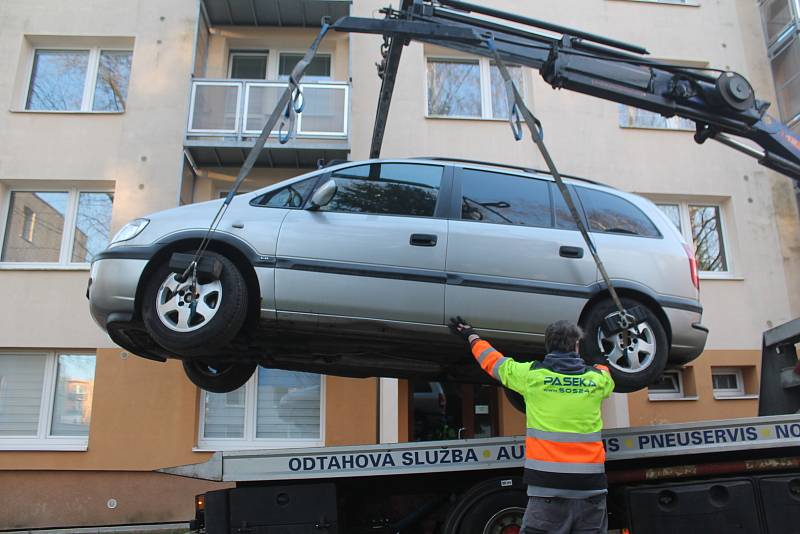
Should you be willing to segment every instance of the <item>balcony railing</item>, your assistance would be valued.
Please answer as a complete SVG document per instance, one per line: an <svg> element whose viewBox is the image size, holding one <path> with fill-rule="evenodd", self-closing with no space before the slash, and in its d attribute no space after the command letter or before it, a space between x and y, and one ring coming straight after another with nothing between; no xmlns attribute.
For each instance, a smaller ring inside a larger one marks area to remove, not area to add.
<svg viewBox="0 0 800 534"><path fill-rule="evenodd" d="M195 79L192 83L187 137L235 138L240 139L258 136L288 83L282 81ZM303 113L298 114L293 135L298 138L347 139L349 130L350 88L346 82L322 82L301 84L304 101ZM273 135L277 137L278 131L272 131Z"/></svg>

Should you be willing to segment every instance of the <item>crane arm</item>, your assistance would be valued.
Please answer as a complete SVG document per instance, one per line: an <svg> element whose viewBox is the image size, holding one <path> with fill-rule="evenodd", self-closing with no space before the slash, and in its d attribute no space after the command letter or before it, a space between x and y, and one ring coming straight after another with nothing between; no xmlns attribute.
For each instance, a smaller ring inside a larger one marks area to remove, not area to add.
<svg viewBox="0 0 800 534"><path fill-rule="evenodd" d="M565 89L650 111L668 117L677 116L690 119L696 123L695 140L700 143L713 139L755 158L763 165L800 182L800 138L784 124L766 113L769 103L757 99L750 83L742 76L734 72L673 65L647 58L648 51L641 47L590 33L457 0L403 0L401 9L383 9L384 19L342 17L332 27L336 31L385 35L388 45L382 72L383 81L370 157L379 156L402 47L412 40L445 47L480 56L496 58L488 43L492 38L497 52L505 63L526 66L538 70L545 81L555 88Z"/></svg>

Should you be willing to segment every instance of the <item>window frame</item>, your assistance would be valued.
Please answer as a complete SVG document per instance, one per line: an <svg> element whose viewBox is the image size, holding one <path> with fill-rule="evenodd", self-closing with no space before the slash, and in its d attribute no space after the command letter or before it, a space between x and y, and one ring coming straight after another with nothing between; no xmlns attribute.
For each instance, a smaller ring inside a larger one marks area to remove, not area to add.
<svg viewBox="0 0 800 534"><path fill-rule="evenodd" d="M711 372L711 382L714 399L726 398L733 398L748 397L745 389L743 368L738 367L712 367ZM713 381L715 375L732 375L736 376L737 386L736 388L715 388Z"/></svg>
<svg viewBox="0 0 800 534"><path fill-rule="evenodd" d="M63 188L56 185L50 185L41 187L10 187L5 193L0 214L0 270L29 269L86 270L90 268L91 262L72 262L71 259L74 245L74 239L76 228L80 193L95 193L116 194L113 189L99 187L97 188L74 186L67 185ZM58 262L24 262L2 261L2 255L11 207L11 199L14 192L30 193L49 192L64 192L68 193L67 207L64 219L64 230L62 235ZM109 240L111 236L111 224L109 230ZM113 219L113 202L112 204L112 221Z"/></svg>
<svg viewBox="0 0 800 534"><path fill-rule="evenodd" d="M265 71L263 80L269 80L270 49L237 49L239 48L229 50L228 55L227 79L235 79L237 80L245 78L233 78L232 76L233 62L234 56L243 56L247 57L264 56L266 57L265 67ZM260 79L251 79L255 81Z"/></svg>
<svg viewBox="0 0 800 534"><path fill-rule="evenodd" d="M256 438L257 397L258 389L257 384L259 372L258 367L245 385L244 402L244 422L242 438L204 438L205 422L205 402L208 392L199 389L198 418L199 422L198 427L197 441L193 451L223 451L240 450L321 447L325 445L326 411L327 404L326 397L327 379L326 375L320 375L320 430L318 439L290 439Z"/></svg>
<svg viewBox="0 0 800 534"><path fill-rule="evenodd" d="M683 376L683 372L680 370L667 370L662 373L662 376L673 375L676 377L677 391L651 391L648 386L647 392L648 396L648 400L652 401L673 400L696 400L696 397L687 397L685 391Z"/></svg>
<svg viewBox="0 0 800 534"><path fill-rule="evenodd" d="M128 107L127 98L121 111L103 110L93 110L94 99L100 62L101 53L105 51L112 52L131 52L131 71L128 81L129 88L133 70L133 48L124 47L102 46L89 47L71 46L37 46L32 49L29 57L25 87L20 96L21 100L20 111L29 113L94 114L122 114L126 112ZM89 53L80 109L68 110L40 110L28 109L28 103L30 95L36 56L38 51L85 51Z"/></svg>
<svg viewBox="0 0 800 534"><path fill-rule="evenodd" d="M16 351L2 350L0 354L1 359L4 355L19 356L46 356L40 403L39 416L36 436L0 436L0 451L86 451L88 447L88 436L51 436L52 426L52 418L55 400L58 369L58 357L62 355L91 356L95 357L95 377L96 375L97 357L95 353L89 350L29 351Z"/></svg>
<svg viewBox="0 0 800 534"><path fill-rule="evenodd" d="M500 118L494 117L492 104L491 83L491 67L492 59L486 57L450 55L434 53L424 55L425 65L424 115L425 119L444 119L490 121L508 122L509 118ZM429 113L429 100L428 96L430 80L428 74L428 64L430 60L448 62L469 62L478 63L479 71L481 116L450 115L438 115ZM506 66L522 69L522 86L518 88L524 100L528 102L528 90L529 82L526 68L522 65L510 64Z"/></svg>
<svg viewBox="0 0 800 534"><path fill-rule="evenodd" d="M675 228L691 246L694 253L695 247L692 235L691 219L689 210L690 206L699 206L716 207L719 212L719 223L722 248L727 268L725 271L702 271L698 263L698 274L701 279L730 279L735 278L735 270L733 258L731 252L730 241L727 226L726 203L718 201L706 201L702 199L687 200L656 199L652 201L661 212L659 205L678 205L682 229ZM671 220L662 212L669 223L674 226Z"/></svg>

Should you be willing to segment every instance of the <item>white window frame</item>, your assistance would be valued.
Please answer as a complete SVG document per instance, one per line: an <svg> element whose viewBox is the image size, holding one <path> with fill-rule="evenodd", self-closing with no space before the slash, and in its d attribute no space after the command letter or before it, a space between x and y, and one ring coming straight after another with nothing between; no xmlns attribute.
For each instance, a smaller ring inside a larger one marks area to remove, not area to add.
<svg viewBox="0 0 800 534"><path fill-rule="evenodd" d="M284 439L256 438L256 422L258 369L246 383L244 398L245 406L243 438L204 438L206 391L201 390L198 408L199 423L198 427L197 446L192 450L197 451L215 451L261 449L272 449L318 447L325 445L326 395L326 376L320 374L320 430L318 439Z"/></svg>
<svg viewBox="0 0 800 534"><path fill-rule="evenodd" d="M36 436L0 436L0 451L32 451L41 450L64 451L86 451L88 447L88 436L51 436L52 419L58 368L58 357L62 355L95 356L95 374L96 372L96 355L90 351L29 352L23 351L0 351L0 358L5 355L42 356L46 357L38 425Z"/></svg>
<svg viewBox="0 0 800 534"><path fill-rule="evenodd" d="M681 227L680 231L687 243L691 246L694 252L694 245L691 228L691 222L689 208L691 206L712 206L718 208L719 212L720 232L722 243L723 251L727 268L725 271L701 271L698 264L698 274L701 279L729 279L734 278L734 264L731 252L730 241L728 236L725 204L718 201L705 201L701 199L693 200L681 200L657 199L652 201L657 205L669 204L678 206L680 215Z"/></svg>
<svg viewBox="0 0 800 534"><path fill-rule="evenodd" d="M425 55L425 68L426 72L425 79L424 102L425 118L434 119L476 120L508 122L508 118L498 118L493 116L491 85L491 58L467 56L452 56L437 54ZM428 95L429 89L428 64L430 60L448 62L477 62L479 67L481 103L481 116L437 115L429 113L429 104ZM528 84L527 71L522 65L508 65L513 67L522 69L522 86L517 88L527 104L527 88Z"/></svg>
<svg viewBox="0 0 800 534"><path fill-rule="evenodd" d="M283 49L276 51L272 69L272 79L285 82L288 80L281 80L281 76L279 71L280 67L280 57L287 54L304 56L307 50L291 49ZM308 80L304 75L303 79L303 83L324 83L335 80L335 64L333 54L329 52L320 52L315 55L315 57L328 57L330 60L330 71L329 76L325 77L317 76L313 76Z"/></svg>
<svg viewBox="0 0 800 534"><path fill-rule="evenodd" d="M724 398L729 398L746 397L744 382L744 376L742 368L738 367L712 367L711 371L712 379L712 384L713 394L715 399ZM736 375L737 387L735 388L716 388L713 384L713 377L716 375Z"/></svg>
<svg viewBox="0 0 800 534"><path fill-rule="evenodd" d="M65 213L59 260L55 262L24 262L0 261L0 270L15 269L60 269L67 270L71 269L84 270L89 269L90 262L71 262L72 252L73 250L80 193L103 193L114 194L114 190L102 188L85 188L66 185L65 187L52 186L46 187L18 187L10 188L6 193L0 215L0 259L2 254L11 206L12 193L17 192L25 193L52 192L68 192L67 208Z"/></svg>
<svg viewBox="0 0 800 534"><path fill-rule="evenodd" d="M264 80L267 80L269 76L270 52L269 50L255 49L250 50L244 49L237 49L229 52L228 60L227 79L239 79L232 77L233 60L235 56L256 57L266 56L265 71Z"/></svg>
<svg viewBox="0 0 800 534"><path fill-rule="evenodd" d="M24 90L21 95L22 100L20 110L31 113L82 113L105 114L121 114L127 111L127 98L122 111L93 110L94 96L99 68L99 63L101 52L129 52L133 55L133 49L125 47L91 47L69 46L43 46L33 48L29 58L28 73ZM28 100L33 79L33 70L37 51L88 51L89 55L84 83L82 100L80 109L72 110L36 110L28 109ZM128 83L130 87L130 77Z"/></svg>
<svg viewBox="0 0 800 534"><path fill-rule="evenodd" d="M686 397L683 382L683 372L679 370L667 370L662 373L663 376L672 375L676 376L676 380L678 388L677 391L662 391L648 390L648 399L652 401L663 400L694 400L696 397Z"/></svg>

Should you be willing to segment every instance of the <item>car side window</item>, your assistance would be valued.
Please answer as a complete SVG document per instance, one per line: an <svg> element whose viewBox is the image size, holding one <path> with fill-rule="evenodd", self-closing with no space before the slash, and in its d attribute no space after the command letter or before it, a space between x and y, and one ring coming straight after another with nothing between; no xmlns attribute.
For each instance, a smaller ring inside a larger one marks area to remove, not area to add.
<svg viewBox="0 0 800 534"><path fill-rule="evenodd" d="M317 176L291 184L264 194L252 200L251 204L255 206L279 208L301 208L310 194L319 176Z"/></svg>
<svg viewBox="0 0 800 534"><path fill-rule="evenodd" d="M443 174L443 166L397 163L376 163L340 169L332 173L331 178L336 181L337 191L330 203L321 207L321 211L433 217Z"/></svg>
<svg viewBox="0 0 800 534"><path fill-rule="evenodd" d="M490 223L542 227L552 227L551 205L547 182L538 179L493 172L469 169L463 169L461 176L462 190L461 219Z"/></svg>
<svg viewBox="0 0 800 534"><path fill-rule="evenodd" d="M554 182L551 186L553 198L555 223L557 229L572 230L578 230L577 224L572 216L566 203L557 185ZM573 201L577 204L576 208L580 211L580 204L576 195L575 188L571 186L567 186L571 192Z"/></svg>
<svg viewBox="0 0 800 534"><path fill-rule="evenodd" d="M589 226L589 230L594 232L615 233L645 237L661 237L660 233L651 220L637 207L627 200L616 195L588 188L578 187L579 195L585 211Z"/></svg>

